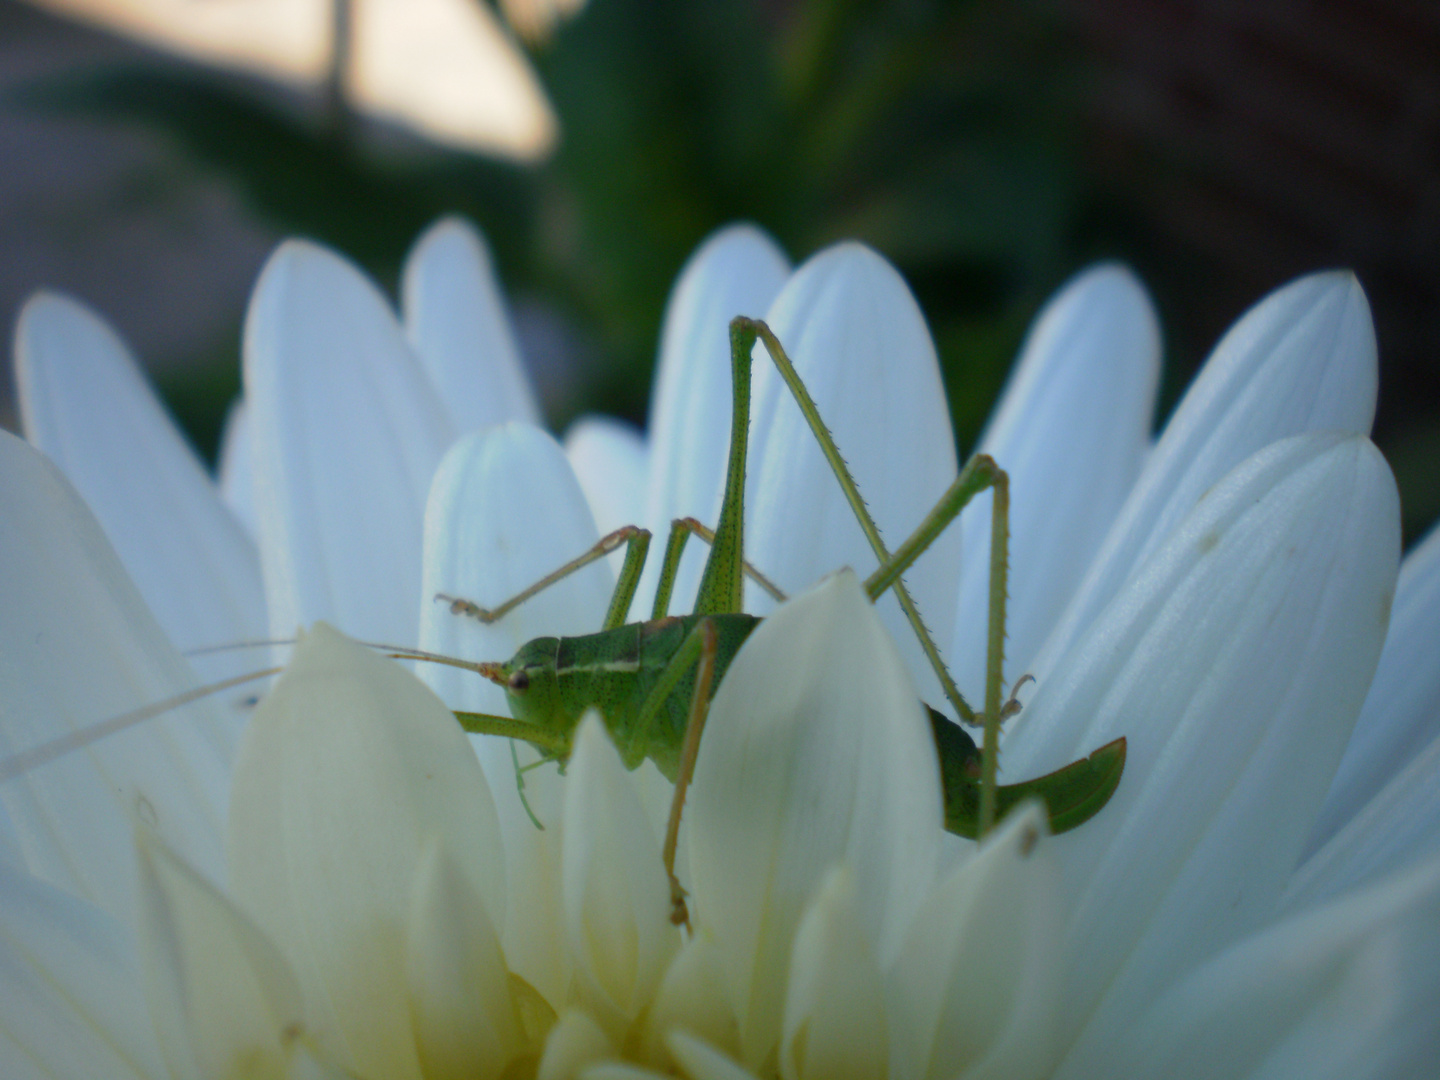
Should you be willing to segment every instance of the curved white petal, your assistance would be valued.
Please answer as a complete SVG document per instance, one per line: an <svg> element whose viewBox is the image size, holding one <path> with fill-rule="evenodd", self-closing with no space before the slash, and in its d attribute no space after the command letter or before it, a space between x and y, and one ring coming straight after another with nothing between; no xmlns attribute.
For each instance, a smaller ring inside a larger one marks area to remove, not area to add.
<svg viewBox="0 0 1440 1080"><path fill-rule="evenodd" d="M220 446L217 471L221 497L253 540L257 531L254 494L254 475L249 417L243 396L236 396L228 409Z"/></svg>
<svg viewBox="0 0 1440 1080"><path fill-rule="evenodd" d="M297 645L292 663L251 719L241 749L230 808L228 851L232 895L278 945L297 973L311 1021L341 1048L341 1063L359 1074L403 1078L420 1074L408 1000L403 939L416 874L427 844L434 839L459 876L480 896L493 922L501 926L506 913L504 854L488 786L463 734L442 703L404 669L318 623Z"/></svg>
<svg viewBox="0 0 1440 1080"><path fill-rule="evenodd" d="M1273 910L1317 810L1371 678L1382 645L1398 560L1398 499L1388 467L1368 439L1328 433L1286 439L1249 458L1210 492L1108 607L1082 642L1055 668L1017 721L1004 762L1007 778L1033 775L1124 735L1130 740L1126 772L1114 797L1094 820L1057 841L1070 913L1067 931L1074 952L1063 998L1067 1029L1089 1022L1060 1075L1085 1075L1105 1046L1174 975L1257 925Z"/></svg>
<svg viewBox="0 0 1440 1080"><path fill-rule="evenodd" d="M406 644L415 640L424 502L434 470L452 437L448 418L380 292L355 267L332 251L293 239L279 246L260 276L247 313L244 342L245 395L251 423L259 539L272 636L288 638L299 624L325 618L360 638Z"/></svg>
<svg viewBox="0 0 1440 1080"><path fill-rule="evenodd" d="M941 835L938 770L932 734L902 661L853 574L847 570L780 608L756 629L737 654L713 700L687 809L693 895L691 913L701 931L714 933L740 1023L744 1061L762 1063L779 1037L779 1015L793 934L826 870L842 859L855 868L860 923L876 945L882 966L891 958L935 871Z"/></svg>
<svg viewBox="0 0 1440 1080"><path fill-rule="evenodd" d="M780 1052L780 1072L784 1080L820 1080L831 1076L841 1080L881 1080L886 1074L889 1041L880 972L872 947L860 925L856 908L856 888L853 871L841 863L827 875L797 927L787 984Z"/></svg>
<svg viewBox="0 0 1440 1080"><path fill-rule="evenodd" d="M889 548L898 547L955 479L957 468L952 429L935 351L923 317L903 278L881 256L859 244L845 242L811 257L790 279L766 317L830 429ZM845 565L866 576L878 565L813 435L761 343L756 345L745 543L747 555L756 566L792 594ZM948 655L958 577L960 533L948 529L905 576L943 655ZM941 701L938 684L894 598L887 595L878 606L926 700ZM764 613L771 604L751 588L746 609Z"/></svg>
<svg viewBox="0 0 1440 1080"><path fill-rule="evenodd" d="M1176 409L1082 583L1033 665L1039 678L1078 640L1131 574L1217 481L1245 458L1273 441L1306 431L1333 429L1368 433L1374 412L1378 377L1375 339L1368 304L1357 279L1347 271L1307 275L1268 295L1248 311L1223 337Z"/></svg>
<svg viewBox="0 0 1440 1080"><path fill-rule="evenodd" d="M683 1067L687 1074L697 1080L754 1080L754 1075L701 1039L693 1037L683 1031L674 1031L669 1038L669 1044L673 1054Z"/></svg>
<svg viewBox="0 0 1440 1080"><path fill-rule="evenodd" d="M522 1028L497 934L480 898L449 861L436 841L430 841L417 873L406 932L405 947L412 1018L425 1080L494 1080L522 1048Z"/></svg>
<svg viewBox="0 0 1440 1080"><path fill-rule="evenodd" d="M1042 808L1031 806L1014 813L981 846L976 856L950 872L926 901L909 930L898 960L885 974L892 1021L893 1075L900 1079L1011 1078L1048 1076L1059 1049L1054 1038L1062 964L1057 870Z"/></svg>
<svg viewBox="0 0 1440 1080"><path fill-rule="evenodd" d="M451 216L437 221L417 239L406 259L401 286L403 318L408 339L424 366L458 434L512 420L541 423L540 411L519 350L486 242L475 227L463 218Z"/></svg>
<svg viewBox="0 0 1440 1080"><path fill-rule="evenodd" d="M1310 854L1365 808L1366 803L1440 735L1440 611L1440 529L1435 529L1402 563L1389 631L1374 681L1334 779L1309 844Z"/></svg>
<svg viewBox="0 0 1440 1080"><path fill-rule="evenodd" d="M63 736L84 733L101 722L194 688L195 675L166 639L89 511L55 467L31 447L5 432L0 435L0 562L4 577L0 630L0 760L13 767L12 757ZM223 876L222 836L228 780L229 721L211 698L161 715L0 782L0 791L32 872L132 922L134 889L132 813L153 824L169 844L210 877Z"/></svg>
<svg viewBox="0 0 1440 1080"><path fill-rule="evenodd" d="M223 1080L239 1075L278 1078L284 1076L291 1045L307 1034L299 986L285 961L264 934L225 897L143 828L136 831L140 871L141 938L147 1000L171 1075Z"/></svg>
<svg viewBox="0 0 1440 1080"><path fill-rule="evenodd" d="M739 1053L738 1021L730 1004L721 957L713 937L702 930L688 939L667 971L645 1020L643 1054L655 1067L670 1070L678 1065L670 1045L672 1038L679 1032L702 1040L731 1054Z"/></svg>
<svg viewBox="0 0 1440 1080"><path fill-rule="evenodd" d="M568 1009L561 1015L548 1036L538 1069L537 1080L570 1080L580 1075L582 1069L588 1064L617 1056L609 1037L590 1015L579 1009Z"/></svg>
<svg viewBox="0 0 1440 1080"><path fill-rule="evenodd" d="M650 412L649 437L652 464L644 520L662 546L673 518L692 516L713 528L718 516L729 448L733 398L729 321L737 315L763 317L782 288L791 268L785 255L770 236L752 224L725 227L710 236L689 258L668 298ZM675 609L688 611L697 591L705 552L688 548L675 584ZM640 596L647 616L658 581L659 559L648 566Z"/></svg>
<svg viewBox="0 0 1440 1080"><path fill-rule="evenodd" d="M459 596L490 607L502 603L590 548L598 538L591 512L562 450L550 435L526 424L512 423L489 431L472 433L457 442L437 470L427 506L420 642L426 650L477 660L506 660L528 639L549 635L577 635L600 630L613 590L613 578L603 560L569 576L489 626L450 613L449 606L431 599L437 593ZM525 798L546 829L538 831L520 800L514 761L533 761L533 752L503 739L476 737L473 741L494 793L505 843L512 918L507 920L503 942L510 965L550 1001L561 1001L569 983L569 961L559 934L561 784L552 765L525 773ZM420 665L420 674L451 707L508 716L504 691L475 674L437 665Z"/></svg>
<svg viewBox="0 0 1440 1080"><path fill-rule="evenodd" d="M596 1016L622 1033L651 999L680 943L678 930L670 921L670 892L658 840L652 832L645 811L598 714L592 711L579 725L565 783L562 864L564 931L579 979Z"/></svg>
<svg viewBox="0 0 1440 1080"><path fill-rule="evenodd" d="M644 525L644 518L649 454L641 432L625 422L599 416L586 416L575 422L567 431L564 438L565 452L593 511L598 529L602 535L626 525ZM616 553L611 562L618 568L623 555ZM634 610L631 617L641 617Z"/></svg>
<svg viewBox="0 0 1440 1080"><path fill-rule="evenodd" d="M585 1067L578 1075L581 1080L667 1080L668 1074L643 1068L626 1063L602 1061Z"/></svg>
<svg viewBox="0 0 1440 1080"><path fill-rule="evenodd" d="M1278 1080L1289 1078L1407 1077L1432 1074L1440 1050L1440 861L1432 857L1426 864L1313 911L1286 920L1222 953L1161 999L1113 1056L1107 1074L1133 1077Z"/></svg>
<svg viewBox="0 0 1440 1080"><path fill-rule="evenodd" d="M134 582L173 643L182 650L263 637L266 624L258 555L252 540L219 498L214 485L116 333L87 307L63 295L42 292L31 298L20 313L16 329L16 371L26 437L60 467L95 514ZM197 658L196 668L207 682L240 673L250 660L231 654Z"/></svg>
<svg viewBox="0 0 1440 1080"><path fill-rule="evenodd" d="M1302 863L1285 890L1284 905L1297 909L1307 907L1352 887L1368 884L1384 875L1401 870L1440 848L1440 736L1417 754L1337 832Z"/></svg>
<svg viewBox="0 0 1440 1080"><path fill-rule="evenodd" d="M599 538L589 505L563 451L552 436L530 425L515 423L465 436L448 452L435 476L426 509L423 589L421 593L421 648L477 660L507 660L522 643L535 637L593 633L601 628L615 582L605 562L597 561L551 586L491 625L452 614L447 604L433 600L437 593L461 597L486 608L497 606L590 549ZM472 673L436 666L421 666L421 676L451 707L507 714L503 690Z"/></svg>
<svg viewBox="0 0 1440 1080"><path fill-rule="evenodd" d="M0 863L0 1073L12 1080L103 1077L161 1080L166 1074L151 1021L144 1008L139 961L131 928L87 902L32 878L19 867Z"/></svg>
<svg viewBox="0 0 1440 1080"><path fill-rule="evenodd" d="M1028 335L999 406L978 446L1008 472L1011 491L1006 659L1007 685L1026 670L1078 585L1136 479L1147 451L1160 371L1160 331L1155 310L1142 284L1123 266L1103 264L1075 276L1041 311ZM960 525L964 558L954 634L952 674L963 691L976 702L983 701L989 579L990 495L986 492L963 514Z"/></svg>

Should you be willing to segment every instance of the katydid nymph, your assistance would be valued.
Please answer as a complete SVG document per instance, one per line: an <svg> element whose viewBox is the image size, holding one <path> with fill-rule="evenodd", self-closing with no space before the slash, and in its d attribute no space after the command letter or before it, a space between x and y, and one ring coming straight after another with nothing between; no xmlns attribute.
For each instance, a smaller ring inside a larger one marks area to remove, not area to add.
<svg viewBox="0 0 1440 1080"><path fill-rule="evenodd" d="M887 550L819 413L779 341L763 322L738 316L730 325L733 384L732 428L723 501L714 533L692 519L673 521L650 620L626 623L652 535L633 525L614 531L577 558L492 610L468 600L439 593L455 614L492 622L567 575L625 545L626 557L602 629L584 637L531 639L509 661L476 663L424 656L476 671L504 688L513 717L464 712L454 714L466 731L523 740L563 766L582 714L597 708L627 768L637 768L647 756L676 786L664 848L675 922L687 922L683 891L674 873L674 857L686 788L694 766L709 700L738 650L761 619L741 611L743 575L748 575L778 599L785 597L743 558L743 495L746 467L752 349L761 341L803 412L881 565L863 584L871 602L893 588L952 706L963 722L984 727L983 749L959 726L927 705L941 770L946 830L971 839L983 836L1006 810L1025 798L1039 797L1047 807L1052 831L1061 832L1082 824L1102 808L1120 783L1127 747L1123 737L1049 775L1003 787L996 782L999 725L1020 708L1013 698L1002 703L1001 674L1008 530L1008 477L988 456L974 456L915 531L893 553ZM993 490L987 671L984 711L977 713L962 699L900 577L976 493ZM691 533L710 542L710 550L691 615L674 617L667 613L681 553Z"/></svg>

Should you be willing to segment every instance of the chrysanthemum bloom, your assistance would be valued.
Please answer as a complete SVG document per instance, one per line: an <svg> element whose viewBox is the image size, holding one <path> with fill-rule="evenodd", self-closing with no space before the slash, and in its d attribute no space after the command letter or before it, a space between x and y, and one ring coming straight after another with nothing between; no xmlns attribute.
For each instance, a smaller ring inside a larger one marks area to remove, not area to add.
<svg viewBox="0 0 1440 1080"><path fill-rule="evenodd" d="M1440 862L1438 856L1440 543L1424 543L1399 574L1396 490L1366 432L1375 399L1375 350L1363 294L1348 274L1307 277L1266 299L1227 335L1152 449L1148 440L1159 338L1145 293L1124 270L1104 266L1079 277L1042 314L983 446L1010 470L1014 495L1010 675L1038 679L1003 748L1006 780L1037 774L1125 734L1131 751L1120 790L1094 821L1052 840L1034 810L1014 816L980 849L941 832L935 755L918 701L940 699L888 605L870 609L842 565L871 565L797 414L757 356L747 552L797 598L762 623L716 694L685 821L679 870L690 893L693 937L671 927L656 828L669 792L651 766L627 775L598 722L583 723L564 779L550 765L525 774L538 831L521 808L509 743L478 741L480 769L444 707L407 672L318 625L244 731L228 698L180 708L9 779L0 847L3 1063L9 1076L603 1077L674 1071L690 1076L1415 1076L1440 1055ZM42 296L23 313L17 347L27 432L79 489L18 440L0 438L0 542L7 581L0 677L5 755L178 692L195 679L176 651L328 621L357 636L499 660L530 635L593 631L608 599L607 565L595 564L488 629L450 615L435 591L495 603L582 550L622 518L714 517L728 425L727 318L763 312L798 364L892 544L926 511L956 469L933 351L914 300L884 260L853 244L820 253L791 275L775 245L750 228L723 232L698 251L671 297L650 439L591 424L561 448L514 416L532 412L477 240L453 222L422 238L406 271L403 331L376 290L337 257L305 244L283 246L259 282L246 328L246 409L226 460L231 515L144 390L112 334L71 301ZM968 694L977 694L983 506L917 565L910 584ZM499 711L494 688L459 672L422 672L447 705Z"/></svg>

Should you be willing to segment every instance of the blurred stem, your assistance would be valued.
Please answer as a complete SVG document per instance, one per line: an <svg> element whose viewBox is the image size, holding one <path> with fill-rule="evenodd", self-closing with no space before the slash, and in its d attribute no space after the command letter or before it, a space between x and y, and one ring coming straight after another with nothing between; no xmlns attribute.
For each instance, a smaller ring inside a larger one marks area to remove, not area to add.
<svg viewBox="0 0 1440 1080"><path fill-rule="evenodd" d="M353 48L353 17L352 0L331 0L331 39L332 43L331 62L324 89L324 105L327 125L333 137L342 141L348 133L350 121L346 90Z"/></svg>

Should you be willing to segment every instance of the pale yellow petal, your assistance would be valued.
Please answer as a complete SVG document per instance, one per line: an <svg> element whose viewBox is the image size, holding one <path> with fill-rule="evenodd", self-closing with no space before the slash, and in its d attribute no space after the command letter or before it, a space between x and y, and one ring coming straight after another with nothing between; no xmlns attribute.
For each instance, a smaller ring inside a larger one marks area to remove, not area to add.
<svg viewBox="0 0 1440 1080"><path fill-rule="evenodd" d="M397 1080L421 1075L412 1029L403 942L413 883L425 845L433 836L461 879L480 897L493 923L503 919L505 891L502 845L489 792L467 739L439 700L406 670L319 624L298 644L290 667L252 718L241 749L230 810L229 851L232 890L238 902L278 944L296 971L312 1022L333 1033L343 1050L342 1065L361 1075Z"/></svg>
<svg viewBox="0 0 1440 1080"><path fill-rule="evenodd" d="M521 1025L497 934L478 896L432 839L418 873L406 937L411 1009L417 1044L426 1080L493 1080L522 1049Z"/></svg>
<svg viewBox="0 0 1440 1080"><path fill-rule="evenodd" d="M573 1080L586 1065L618 1056L603 1028L588 1013L577 1009L566 1010L551 1030L540 1062L536 1080Z"/></svg>
<svg viewBox="0 0 1440 1080"><path fill-rule="evenodd" d="M631 1021L649 1002L679 944L679 932L670 921L670 893L658 843L638 795L597 714L591 713L579 726L565 784L562 871L565 935L588 1002L601 1012L597 1018L609 1025Z"/></svg>
<svg viewBox="0 0 1440 1080"><path fill-rule="evenodd" d="M146 994L171 1074L191 1075L204 1080L226 1080L234 1076L281 1080L286 1074L290 1046L306 1034L299 987L287 964L264 934L222 895L143 826L138 830L141 930Z"/></svg>
<svg viewBox="0 0 1440 1080"><path fill-rule="evenodd" d="M875 955L857 918L855 874L842 863L829 873L797 930L786 997L780 1053L780 1067L783 1080L881 1080L887 1072L888 1038L881 978Z"/></svg>

